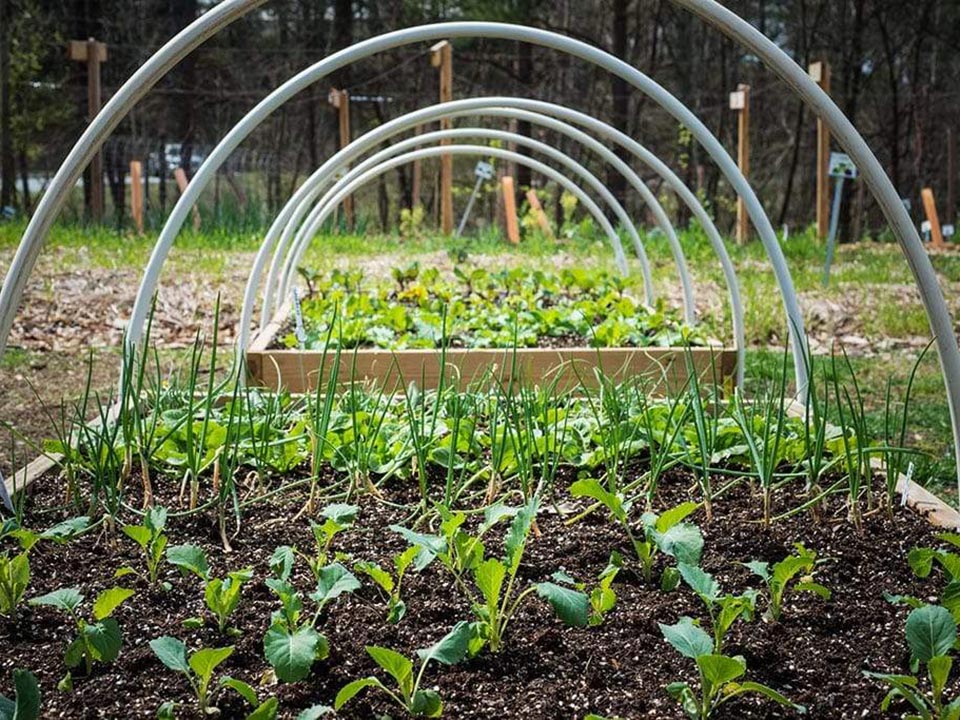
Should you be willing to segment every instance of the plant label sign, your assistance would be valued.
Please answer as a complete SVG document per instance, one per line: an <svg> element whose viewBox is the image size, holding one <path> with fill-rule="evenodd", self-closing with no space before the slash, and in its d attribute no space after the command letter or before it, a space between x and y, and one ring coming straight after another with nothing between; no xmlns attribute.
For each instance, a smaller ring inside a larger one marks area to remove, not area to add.
<svg viewBox="0 0 960 720"><path fill-rule="evenodd" d="M746 103L746 95L743 90L739 90L730 93L729 98L729 107L733 110L744 110Z"/></svg>
<svg viewBox="0 0 960 720"><path fill-rule="evenodd" d="M856 179L858 175L858 171L855 165L849 156L845 153L832 152L830 155L828 174L832 177L842 178L851 180Z"/></svg>
<svg viewBox="0 0 960 720"><path fill-rule="evenodd" d="M942 227L942 234L945 238L952 237L955 233L955 226L951 224L947 224Z"/></svg>
<svg viewBox="0 0 960 720"><path fill-rule="evenodd" d="M489 163L480 160L475 167L475 175L478 179L485 180L489 180L493 178L494 172L493 166Z"/></svg>

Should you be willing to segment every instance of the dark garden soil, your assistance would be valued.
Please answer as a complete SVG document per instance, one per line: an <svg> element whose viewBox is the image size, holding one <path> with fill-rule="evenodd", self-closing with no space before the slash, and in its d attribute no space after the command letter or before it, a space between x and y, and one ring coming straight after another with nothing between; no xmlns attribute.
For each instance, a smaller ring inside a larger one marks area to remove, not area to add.
<svg viewBox="0 0 960 720"><path fill-rule="evenodd" d="M830 602L809 594L789 596L781 623L737 623L724 651L746 657L749 678L769 685L807 707L811 718L879 718L884 689L862 676L862 670L905 671L910 658L902 633L907 610L884 601L883 592L936 596L940 581L914 579L905 561L909 548L934 542L935 530L911 510L897 510L893 519L880 512L865 517L862 535L847 522L839 500L816 522L801 513L765 529L756 522L761 504L741 485L716 502L712 523L695 516L706 538L702 567L716 576L726 592L757 586L753 575L739 563L751 560L780 561L800 540L824 559L816 578L834 592ZM165 699L185 703L177 717L193 717L187 681L163 666L148 647L148 640L167 634L183 638L190 648L235 645L237 649L220 670L257 686L268 671L261 641L276 602L263 583L272 551L279 544L313 547L306 518L293 519L305 499L294 491L250 507L230 554L223 551L214 517L203 515L168 520L170 544L190 542L205 546L215 577L249 565L256 573L232 619L242 634L223 638L213 626L187 631L180 624L185 618L205 614L199 582L166 565L162 574L172 585L171 591L153 590L129 576L114 581L114 570L125 565L140 566L139 550L121 534L114 549L107 538L92 532L62 547L43 541L32 552L33 579L28 597L73 584L81 587L88 605L99 591L114 584L134 584L138 592L116 614L123 629L124 646L118 661L75 680L71 694L54 689L64 673L63 653L72 629L62 615L48 608L26 608L15 625L0 623L0 692L10 693L10 670L23 666L36 672L43 690L44 718L151 718ZM511 625L504 649L451 667L431 665L425 683L442 694L446 718L481 719L518 718L580 720L588 712L625 718L680 718L682 713L663 687L679 678L697 684L692 662L678 655L664 640L656 623L674 623L681 616L703 617L702 605L685 587L668 594L645 584L628 566L616 579L617 605L599 628L567 629L539 599L531 599ZM285 719L316 703L331 704L338 690L350 680L379 672L363 646L379 644L409 654L440 639L458 620L470 619L469 610L444 571L437 564L403 581L408 614L397 626L386 624L386 602L368 580L355 595L341 596L325 613L319 627L329 640L331 654L303 682L260 686L261 696L277 695ZM537 522L543 535L531 538L520 572L527 581L544 580L561 567L578 579L593 581L615 548L631 558L624 533L599 512L568 528L547 504ZM386 526L410 520L410 510L366 496L355 528L337 537L335 550L386 565L406 544ZM726 720L791 717L792 713L766 700L746 698L727 703L716 716ZM339 718L403 717L384 697L367 690L345 707ZM59 503L59 484L46 480L36 488L31 506L33 522L42 527L66 516L62 511L38 513ZM686 497L692 478L676 471L661 484L664 508ZM224 718L243 718L250 708L229 689L217 697ZM315 583L299 560L293 579L307 593ZM388 497L402 503L412 500L409 485L384 488ZM157 492L174 509L176 488L172 482ZM487 550L500 550L501 536L490 532ZM781 494L776 501L782 511L797 500Z"/></svg>

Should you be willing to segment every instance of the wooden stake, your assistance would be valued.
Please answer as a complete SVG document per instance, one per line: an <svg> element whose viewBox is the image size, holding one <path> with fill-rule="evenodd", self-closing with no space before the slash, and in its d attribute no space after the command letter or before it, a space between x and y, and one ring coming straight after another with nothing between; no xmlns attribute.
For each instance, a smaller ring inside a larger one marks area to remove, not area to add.
<svg viewBox="0 0 960 720"><path fill-rule="evenodd" d="M526 198L536 218L541 231L552 240L556 240L548 219L537 196L535 191L531 188L526 191Z"/></svg>
<svg viewBox="0 0 960 720"><path fill-rule="evenodd" d="M440 199L441 231L446 235L452 234L454 225L452 197L453 155L446 154L441 156L440 189ZM451 101L453 97L452 86L453 79L452 68L452 45L447 41L441 41L431 47L431 64L439 69L439 101L443 103ZM452 127L452 122L449 118L445 118L440 121L440 129L447 129ZM446 145L451 143L445 140L440 143Z"/></svg>
<svg viewBox="0 0 960 720"><path fill-rule="evenodd" d="M348 90L331 89L328 95L328 101L338 112L339 136L339 146L341 150L351 143L350 101ZM353 196L347 196L343 201L344 212L348 228L352 229L354 225L354 217Z"/></svg>
<svg viewBox="0 0 960 720"><path fill-rule="evenodd" d="M738 167L745 178L749 180L750 166L749 85L741 83L737 86L737 91L730 94L730 108L738 111ZM745 244L749 238L750 221L743 198L738 198L737 209L736 237L738 243Z"/></svg>
<svg viewBox="0 0 960 720"><path fill-rule="evenodd" d="M188 184L188 180L185 172L182 167L177 167L174 171L174 176L179 190L182 195L185 192ZM194 230L197 231L200 229L200 215L199 210L196 204L194 204L192 209L193 223Z"/></svg>
<svg viewBox="0 0 960 720"><path fill-rule="evenodd" d="M143 216L144 207L143 203L142 166L142 162L134 160L130 162L131 192L131 214L138 234L143 234L144 229Z"/></svg>
<svg viewBox="0 0 960 720"><path fill-rule="evenodd" d="M87 41L69 41L68 46L68 59L86 63L88 90L87 96L88 110L88 123L92 122L101 109L101 80L100 65L107 60L107 45L90 37ZM95 222L101 222L104 213L103 168L102 154L98 151L91 160L89 168L90 172L90 217Z"/></svg>
<svg viewBox="0 0 960 720"><path fill-rule="evenodd" d="M501 180L507 232L507 237L512 244L518 244L520 240L519 228L516 207L514 178L508 175L504 175Z"/></svg>
<svg viewBox="0 0 960 720"><path fill-rule="evenodd" d="M933 193L932 188L922 188L921 195L927 220L930 224L931 232L931 247L939 249L944 247L944 242Z"/></svg>
<svg viewBox="0 0 960 720"><path fill-rule="evenodd" d="M829 168L830 146L830 133L822 119L818 117L817 124L817 163L816 220L819 239L825 239L829 233L830 215L830 187ZM815 82L829 95L831 90L831 69L829 63L822 61L811 63L808 69L808 73Z"/></svg>

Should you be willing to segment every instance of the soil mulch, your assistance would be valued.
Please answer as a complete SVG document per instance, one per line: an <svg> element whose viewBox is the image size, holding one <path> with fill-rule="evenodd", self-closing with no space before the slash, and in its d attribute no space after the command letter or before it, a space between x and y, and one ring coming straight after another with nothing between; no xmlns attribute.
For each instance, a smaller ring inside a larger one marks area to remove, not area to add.
<svg viewBox="0 0 960 720"><path fill-rule="evenodd" d="M329 639L331 654L301 683L259 685L269 668L263 657L262 638L277 602L264 584L272 551L280 543L311 549L313 541L306 517L293 521L305 498L294 491L250 507L229 554L222 549L215 518L208 514L169 519L170 544L193 542L205 547L215 577L249 565L255 572L231 621L242 633L237 637L221 637L214 623L193 631L182 628L183 619L205 614L200 583L166 564L161 576L173 589L152 589L131 576L114 581L114 570L125 565L142 566L138 549L118 532L117 548L95 531L62 546L43 541L31 553L33 576L28 597L66 586L80 586L89 606L98 592L117 583L135 587L138 593L115 614L123 629L124 647L114 665L96 667L92 677L76 677L70 694L54 689L65 671L62 655L73 629L63 615L49 608L24 608L15 624L0 622L2 647L0 692L10 693L10 670L23 666L38 675L43 693L43 718L152 718L163 701L176 700L179 718L194 717L187 680L163 666L148 647L148 640L167 634L182 638L191 649L235 645L236 651L218 670L256 685L261 696L277 695L285 719L316 703L329 704L347 681L380 672L364 650L364 645L384 645L409 655L441 638L457 621L471 619L468 607L438 563L405 578L403 596L409 610L400 625L387 625L385 600L366 577L358 593L341 597L326 610L318 627ZM880 512L865 517L862 534L848 523L839 500L817 521L801 513L765 529L756 522L761 504L743 484L716 502L712 523L697 515L706 539L702 565L731 593L758 586L756 578L739 563L751 560L779 561L800 541L823 558L816 579L834 592L829 602L807 593L789 597L780 623L738 623L727 637L726 654L746 657L749 678L769 685L807 707L809 718L900 717L878 710L885 690L862 675L862 670L906 671L910 655L902 634L907 609L886 602L883 592L934 599L942 583L914 578L905 560L912 546L935 543L935 530L910 510L898 508L893 519ZM565 628L540 599L530 599L510 627L504 649L496 655L486 652L455 667L430 666L423 685L440 691L448 718L580 719L589 712L624 718L682 718L680 709L663 688L675 679L697 683L694 664L674 651L663 638L656 623L674 623L682 615L705 618L702 605L685 586L669 594L644 584L629 561L615 581L618 603L599 628ZM599 511L568 528L547 504L537 522L543 535L531 539L520 570L525 581L542 581L561 568L578 579L592 583L615 549L632 558L625 534ZM336 538L335 549L357 560L375 560L385 567L406 544L386 526L408 520L411 511L362 496L357 526ZM766 700L749 696L726 703L716 717L727 720L792 717L792 713ZM404 715L381 695L367 689L337 716L359 719ZM51 509L60 502L59 483L39 482L30 504L35 524L45 526L68 515ZM660 485L664 508L686 498L693 480L687 473L674 471ZM226 689L216 698L223 717L241 718L251 711L235 692ZM293 581L307 595L315 584L299 559ZM391 500L411 501L412 483L385 488ZM488 553L501 553L502 528L487 535ZM159 496L175 509L176 482L158 488ZM776 499L781 510L797 501L784 492Z"/></svg>

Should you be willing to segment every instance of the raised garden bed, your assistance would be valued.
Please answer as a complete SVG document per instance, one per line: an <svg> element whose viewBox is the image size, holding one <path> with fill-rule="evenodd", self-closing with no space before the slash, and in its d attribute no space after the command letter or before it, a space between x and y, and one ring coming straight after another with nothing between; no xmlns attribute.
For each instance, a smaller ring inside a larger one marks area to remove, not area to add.
<svg viewBox="0 0 960 720"><path fill-rule="evenodd" d="M307 273L312 293L302 302L303 332L297 336L295 316L289 303L253 340L246 354L248 371L255 384L297 392L312 390L330 375L334 351L340 351L339 379L375 380L388 386L414 381L424 388L437 388L442 378L465 387L490 381L508 383L519 378L541 381L556 378L562 388L596 384L596 370L616 380L646 375L653 386L681 387L692 367L701 376L730 377L735 366L737 352L680 323L662 308L648 308L627 291L621 278L603 271L566 270L556 274L518 270L491 273L480 269L466 272L456 269L453 280L445 279L436 271L412 267L394 270L394 284L364 284L360 274L338 272L322 277Z"/></svg>
<svg viewBox="0 0 960 720"><path fill-rule="evenodd" d="M323 717L318 706L343 701L336 718L407 717L387 694L369 683L348 699L349 683L372 676L394 687L367 647L384 647L421 664L415 652L446 639L424 671L419 707L453 718L647 718L683 718L685 712L667 690L677 681L699 694L701 680L690 653L713 658L719 649L749 683L760 683L783 696L751 692L722 702L709 717L755 719L799 716L798 703L813 718L901 717L907 706L900 700L883 712L884 682L863 672L907 673L918 640L903 633L907 619L945 610L928 640L948 656L958 608L950 591L956 536L942 536L925 516L956 529L958 515L905 479L906 506L880 475L869 479L870 451L852 468L859 439L816 418L810 427L824 427L825 443L811 449L804 420L763 402L739 406L704 388L714 404L697 409L693 393L653 400L628 383L598 396L444 392L391 397L351 387L328 403L246 389L223 404L164 389L132 423L153 429L155 439L142 463L123 460L134 439L81 431L79 449L30 484L21 524L42 536L25 535L9 523L0 541L6 561L27 548L32 573L14 617L0 618L0 639L4 644L0 691L9 696L11 669L31 669L43 690L43 717L158 717L200 717L189 680L178 671L177 639L189 650L232 648L213 672L208 701L225 717ZM71 587L84 596L75 613L92 625L114 619L123 638L115 659L99 657L66 673L77 622L56 607ZM760 575L785 560L796 565L780 604ZM498 609L517 609L502 633L495 632L482 596L499 585ZM149 485L154 505L169 508L165 524L137 513ZM299 641L315 638L306 629L322 634L330 650L317 657L315 640L305 661ZM750 446L762 440L776 474L764 475ZM276 634L292 636L299 627L292 659L276 651ZM721 605L739 608L725 633L716 634ZM240 586L233 605L216 582L227 577ZM712 437L709 462L699 458L703 431ZM380 652L380 660L398 672L400 659ZM811 461L824 463L810 486ZM407 564L397 591L397 561Z"/></svg>

